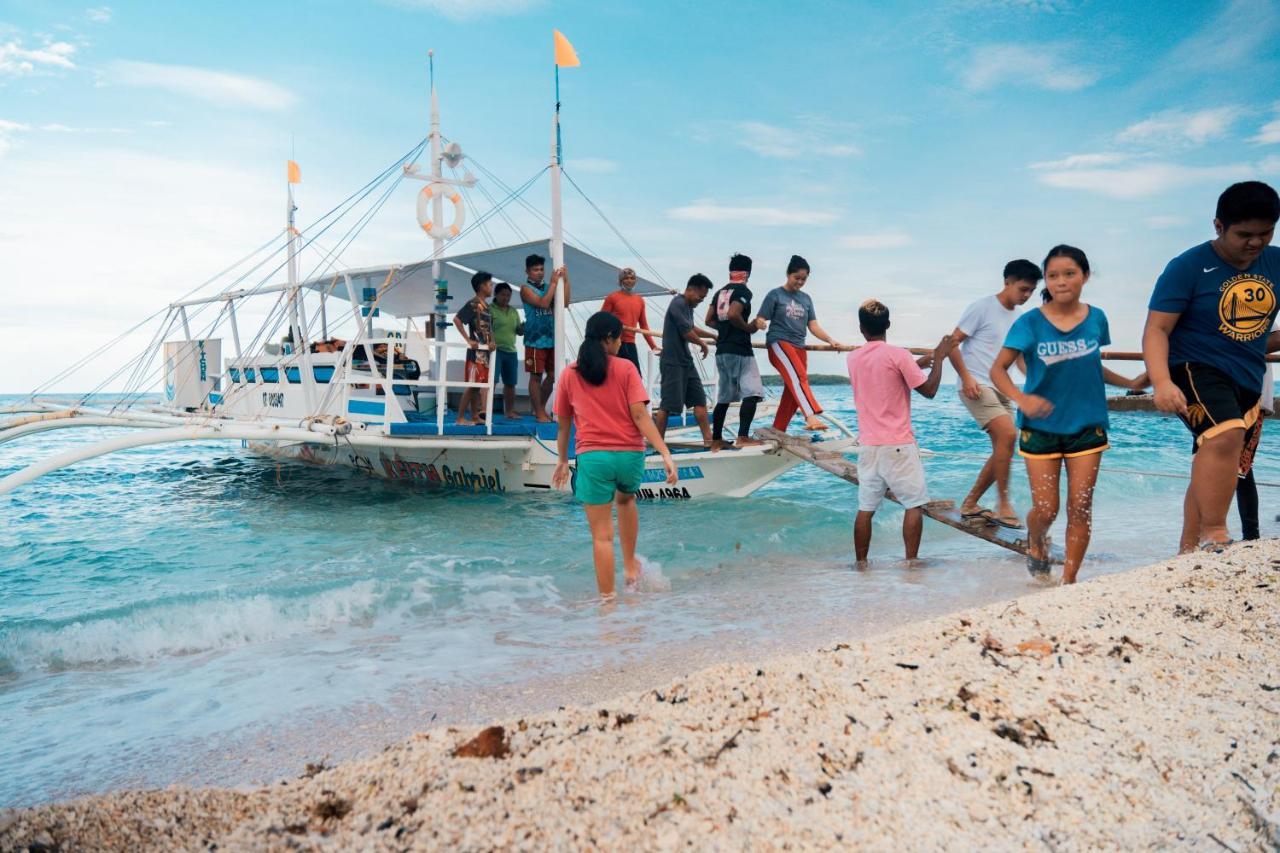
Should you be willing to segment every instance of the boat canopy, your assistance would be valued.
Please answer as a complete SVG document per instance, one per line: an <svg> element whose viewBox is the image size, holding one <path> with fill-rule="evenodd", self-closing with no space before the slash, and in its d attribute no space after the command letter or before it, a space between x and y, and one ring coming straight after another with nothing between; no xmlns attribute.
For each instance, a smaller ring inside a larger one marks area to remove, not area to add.
<svg viewBox="0 0 1280 853"><path fill-rule="evenodd" d="M343 275L349 276L357 299L367 303L375 292L380 311L399 317L418 316L432 313L435 303L435 287L432 277L432 262L428 260L402 265L392 265L344 271L304 281L303 286L341 298L348 298ZM513 288L512 305L519 305L519 287L526 281L524 260L531 253L549 256L548 241L540 240L443 257L440 257L442 277L447 280L455 311L471 294L470 280L475 271L483 270L492 273L496 280L509 282ZM573 304L601 300L617 288L620 268L566 243L564 247L565 263L570 279ZM643 297L673 293L670 289L638 276L635 292ZM548 268L546 279L552 274Z"/></svg>

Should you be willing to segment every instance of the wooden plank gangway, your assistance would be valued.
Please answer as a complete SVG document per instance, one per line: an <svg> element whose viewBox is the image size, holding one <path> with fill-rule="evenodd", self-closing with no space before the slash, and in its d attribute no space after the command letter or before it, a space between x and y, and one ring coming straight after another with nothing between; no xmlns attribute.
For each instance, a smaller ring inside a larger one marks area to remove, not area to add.
<svg viewBox="0 0 1280 853"><path fill-rule="evenodd" d="M936 500L924 505L922 509L926 517L959 531L1025 556L1028 548L1025 530L1015 530L981 520L963 519L953 500ZM850 460L840 451L824 450L822 442L816 442L805 436L795 436L769 428L761 428L756 431L757 438L777 443L780 449L797 457L854 485L858 484L856 461ZM1057 564L1063 563L1063 554L1060 548L1050 545L1050 561ZM899 501L890 491L886 496L895 503Z"/></svg>

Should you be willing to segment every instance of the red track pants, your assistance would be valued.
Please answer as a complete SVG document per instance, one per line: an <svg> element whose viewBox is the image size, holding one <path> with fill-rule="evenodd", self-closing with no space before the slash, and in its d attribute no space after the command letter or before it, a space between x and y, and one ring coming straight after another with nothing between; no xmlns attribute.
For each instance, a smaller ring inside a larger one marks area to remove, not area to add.
<svg viewBox="0 0 1280 853"><path fill-rule="evenodd" d="M786 341L776 341L768 345L768 359L781 376L784 388L773 424L773 429L785 431L797 409L801 410L807 418L819 414L823 411L809 386L807 375L807 351Z"/></svg>

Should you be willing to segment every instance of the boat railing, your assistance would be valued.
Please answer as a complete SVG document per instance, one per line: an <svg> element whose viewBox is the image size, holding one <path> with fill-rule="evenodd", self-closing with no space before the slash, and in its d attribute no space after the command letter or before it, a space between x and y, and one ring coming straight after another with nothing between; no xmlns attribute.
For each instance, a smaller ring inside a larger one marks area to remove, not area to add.
<svg viewBox="0 0 1280 853"><path fill-rule="evenodd" d="M389 435L392 423L403 423L411 420L402 405L396 390L400 388L421 389L434 389L437 433L444 436L448 393L450 389L487 389L485 435L493 435L494 384L496 372L492 364L487 382L474 382L448 379L449 350L472 350L467 343L422 338L387 337L361 338L356 347L363 347L371 357L375 347L385 343L387 355L383 364L374 356L358 370L350 361L341 380L343 387L343 409L351 416L371 419L381 417L382 432ZM411 360L407 356L410 348L425 347L431 354L430 362L435 378L421 374L415 379L395 376L396 362L406 363ZM359 386L368 386L383 391L377 400L352 393ZM400 346L406 346L405 354L398 356L395 349Z"/></svg>

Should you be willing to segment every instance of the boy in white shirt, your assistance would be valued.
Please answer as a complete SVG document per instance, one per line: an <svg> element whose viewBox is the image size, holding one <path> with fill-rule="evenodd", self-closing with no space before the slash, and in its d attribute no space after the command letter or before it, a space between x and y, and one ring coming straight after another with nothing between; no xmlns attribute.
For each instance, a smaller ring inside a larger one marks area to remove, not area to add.
<svg viewBox="0 0 1280 853"><path fill-rule="evenodd" d="M990 368L1018 314L1017 308L1029 300L1042 276L1040 268L1028 259L1009 261L1004 268L1004 285L1000 292L980 299L967 307L951 336L956 346L951 350L950 359L958 374L960 398L979 426L987 433L992 445L992 453L983 466L972 488L962 501L960 510L963 518L978 519L1020 530L1023 526L1010 501L1008 489L1010 466L1017 437L1013 405L1009 399L995 390L990 381ZM993 483L997 486L999 504L996 512L980 507L978 503Z"/></svg>

